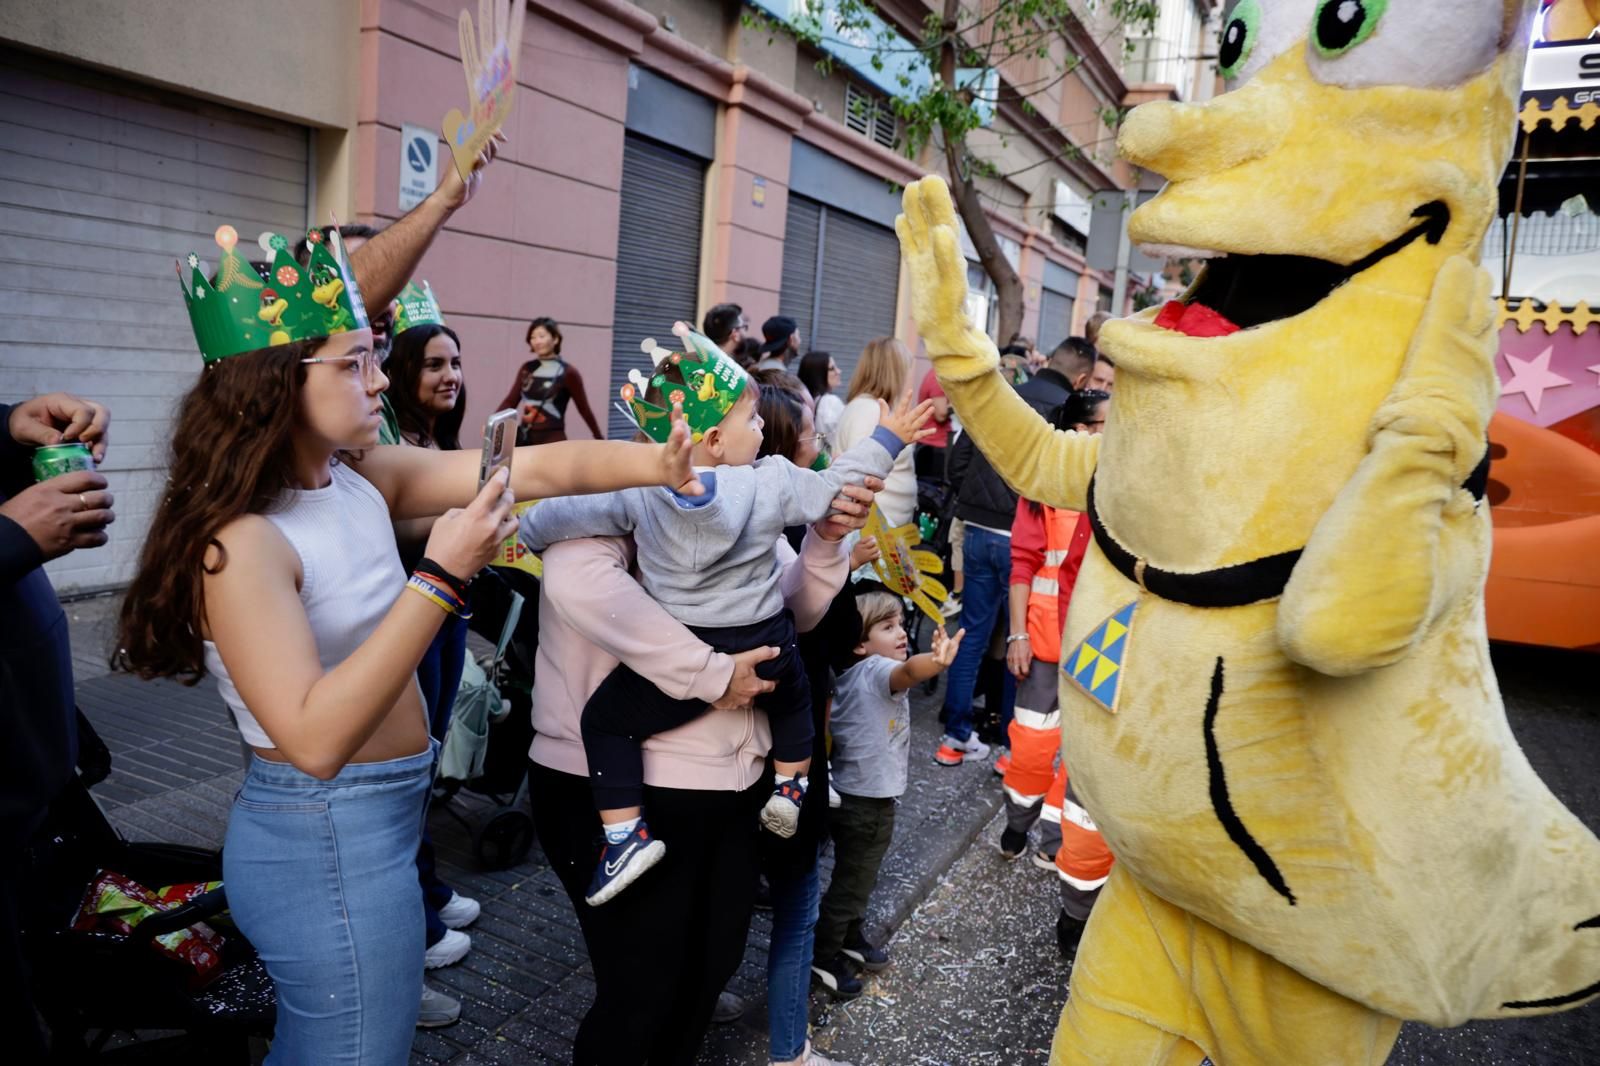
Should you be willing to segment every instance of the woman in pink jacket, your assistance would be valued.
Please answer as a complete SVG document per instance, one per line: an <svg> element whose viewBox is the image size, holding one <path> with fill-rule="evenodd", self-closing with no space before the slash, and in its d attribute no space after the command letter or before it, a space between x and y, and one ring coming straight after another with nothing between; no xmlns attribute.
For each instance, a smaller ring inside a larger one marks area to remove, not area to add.
<svg viewBox="0 0 1600 1066"><path fill-rule="evenodd" d="M758 867L758 813L771 789L765 758L772 739L765 719L748 705L771 685L755 675L755 666L777 652L763 648L733 656L713 652L651 600L633 576L633 544L629 539L595 538L555 544L544 553L530 767L535 825L542 848L573 901L595 974L596 996L574 1039L575 1065L693 1064L719 993L741 962L747 937ZM582 904L601 836L580 735L581 708L620 660L675 698L699 698L719 710L644 742L645 793L653 831L671 846L647 882L600 909ZM843 537L864 524L873 493L849 487L834 506L843 513L810 529L797 555L780 540L785 598L801 633L816 625L847 578L848 554Z"/></svg>

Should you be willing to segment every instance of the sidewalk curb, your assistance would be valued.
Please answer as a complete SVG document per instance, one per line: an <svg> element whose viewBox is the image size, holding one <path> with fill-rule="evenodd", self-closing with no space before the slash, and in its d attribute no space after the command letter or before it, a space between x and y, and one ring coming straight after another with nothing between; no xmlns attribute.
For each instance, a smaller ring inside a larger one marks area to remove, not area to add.
<svg viewBox="0 0 1600 1066"><path fill-rule="evenodd" d="M906 891L898 892L887 918L882 919L885 938L893 936L917 908L928 899L934 889L947 875L1002 807L1002 793L996 789L991 792L979 791L973 797L977 801L969 807L968 824L964 825L955 833L939 837L930 862ZM986 761L984 767L985 776L993 773Z"/></svg>

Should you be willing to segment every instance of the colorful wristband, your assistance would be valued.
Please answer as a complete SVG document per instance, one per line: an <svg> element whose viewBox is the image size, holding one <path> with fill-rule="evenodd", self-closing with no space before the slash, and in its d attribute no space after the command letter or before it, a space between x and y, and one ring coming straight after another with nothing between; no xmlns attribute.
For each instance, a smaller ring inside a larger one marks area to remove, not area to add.
<svg viewBox="0 0 1600 1066"><path fill-rule="evenodd" d="M407 582L407 587L422 595L448 613L453 614L465 620L472 617L465 600L458 596L450 589L435 583L426 576L416 572Z"/></svg>

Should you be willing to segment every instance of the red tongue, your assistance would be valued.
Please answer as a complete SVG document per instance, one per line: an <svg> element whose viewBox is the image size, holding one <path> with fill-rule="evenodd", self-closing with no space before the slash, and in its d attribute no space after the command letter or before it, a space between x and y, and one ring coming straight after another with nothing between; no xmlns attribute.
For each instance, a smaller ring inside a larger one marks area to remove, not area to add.
<svg viewBox="0 0 1600 1066"><path fill-rule="evenodd" d="M1170 301L1163 306L1154 321L1156 325L1194 337L1204 338L1221 337L1237 332L1240 328L1218 312L1199 304L1185 304L1179 301Z"/></svg>

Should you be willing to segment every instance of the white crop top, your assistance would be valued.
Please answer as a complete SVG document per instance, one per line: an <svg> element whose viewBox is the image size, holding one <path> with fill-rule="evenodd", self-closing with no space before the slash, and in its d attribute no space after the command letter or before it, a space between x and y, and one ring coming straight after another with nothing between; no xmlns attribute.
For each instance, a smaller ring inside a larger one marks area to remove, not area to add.
<svg viewBox="0 0 1600 1066"><path fill-rule="evenodd" d="M285 491L271 510L263 515L281 531L299 556L304 577L299 594L311 627L324 673L333 669L366 641L404 590L406 576L399 559L390 514L385 500L372 484L347 466L337 462L331 467L332 481L326 488ZM257 748L276 748L240 697L213 642L204 642L206 669L217 678L220 692L234 716L243 740Z"/></svg>

